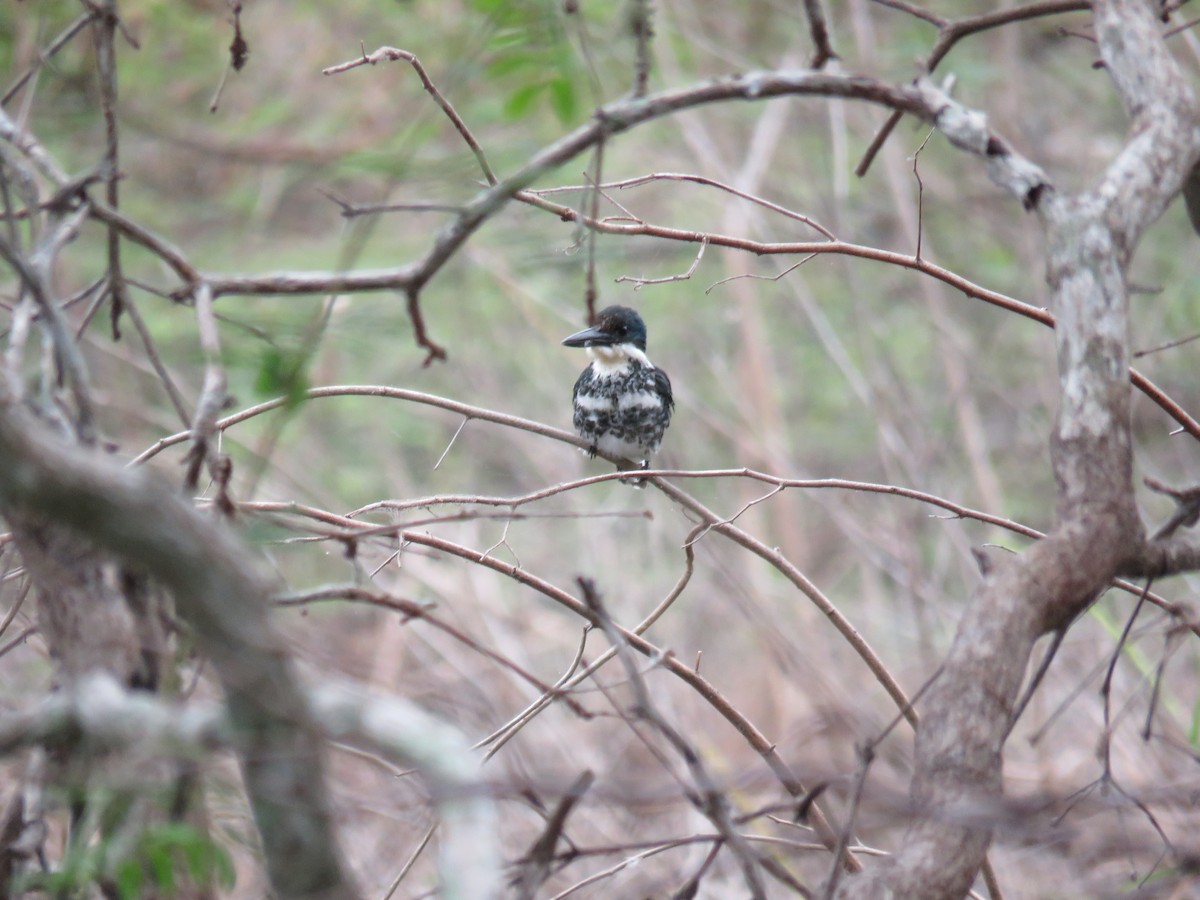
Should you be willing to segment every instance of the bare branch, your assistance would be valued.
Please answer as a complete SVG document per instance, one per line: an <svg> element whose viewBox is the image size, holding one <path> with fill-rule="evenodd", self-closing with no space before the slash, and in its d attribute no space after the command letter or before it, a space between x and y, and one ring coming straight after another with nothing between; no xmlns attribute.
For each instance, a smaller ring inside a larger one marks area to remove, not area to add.
<svg viewBox="0 0 1200 900"><path fill-rule="evenodd" d="M634 715L652 725L685 761L696 787L693 802L715 827L738 860L751 897L760 900L766 898L765 889L759 869L761 864L734 822L729 798L717 785L701 755L656 709L644 680L628 655L628 645L607 612L593 583L581 576L577 581L587 605L597 619L624 667L635 696Z"/></svg>
<svg viewBox="0 0 1200 900"><path fill-rule="evenodd" d="M309 691L306 699L312 718L328 738L364 747L417 768L426 780L441 817L443 838L440 850L442 890L446 897L477 898L497 896L500 883L494 812L483 784L478 760L457 731L406 701L371 694L322 674L319 687ZM219 706L200 703L178 706L144 693L127 691L109 676L96 674L85 678L27 710L0 716L0 753L11 753L15 748L84 734L95 750L148 754L184 759L199 757L206 751L228 748L243 753L256 751L241 722ZM302 870L304 861L292 858L288 863Z"/></svg>
<svg viewBox="0 0 1200 900"><path fill-rule="evenodd" d="M698 267L703 257L707 242L702 241L693 262L685 272L679 274L657 278L643 278L631 276L619 276L614 279L614 283L633 283L635 291L647 285L662 284L689 280Z"/></svg>
<svg viewBox="0 0 1200 900"><path fill-rule="evenodd" d="M28 82L37 71L73 39L80 32L98 16L97 11L93 8L89 8L72 22L53 40L43 50L39 51L37 61L11 84L0 97L0 106L7 105Z"/></svg>
<svg viewBox="0 0 1200 900"><path fill-rule="evenodd" d="M189 493L194 493L198 485L201 468L206 463L214 463L216 454L216 439L219 433L216 424L218 415L225 407L227 399L227 381L224 368L221 362L219 332L214 315L212 297L208 286L202 283L196 289L194 293L199 340L205 363L204 382L191 424L192 446L187 458L188 469L184 480L185 488Z"/></svg>
<svg viewBox="0 0 1200 900"><path fill-rule="evenodd" d="M839 58L832 46L825 15L821 0L804 0L804 7L810 33L814 46L814 54L809 67L820 70L830 61Z"/></svg>
<svg viewBox="0 0 1200 900"><path fill-rule="evenodd" d="M482 504L514 508L564 492L607 481L640 478L703 478L746 477L779 487L860 491L901 496L944 509L956 517L975 519L1033 539L1044 538L1044 533L1017 522L959 504L932 494L898 486L841 479L790 479L745 468L712 470L643 470L607 473L549 487L517 497L490 497L478 495L449 495L418 498L403 502L385 501L369 505L353 512L351 517L365 514L377 509L409 509L441 504ZM341 385L309 389L305 397L311 399L345 396L374 396L414 402L448 410L470 419L486 421L549 438L586 450L589 446L576 435L538 422L422 392L384 386ZM280 398L245 409L220 420L216 426L220 431L284 406L287 398ZM164 450L187 441L191 432L183 431L162 439L132 460L129 465L140 465ZM1175 614L1178 609L1162 597L1150 593L1149 600ZM1136 596L1142 588L1118 579L1115 585ZM717 527L724 520L712 514L699 528ZM325 519L333 524L354 523L350 517L334 517ZM1140 575L1144 572L1137 568L1125 574Z"/></svg>
<svg viewBox="0 0 1200 900"><path fill-rule="evenodd" d="M1179 190L1200 149L1196 100L1165 48L1150 6L1137 0L1097 0L1095 15L1103 56L1135 120L1135 131L1095 189L1072 198L1045 191L1036 204L1047 236L1049 282L1054 292L1061 403L1050 451L1058 485L1058 525L1043 541L986 574L961 622L942 674L923 708L923 724L917 736L912 796L926 814L912 827L883 883L897 895L957 898L968 888L986 854L992 826L983 822L966 829L950 820L967 804L986 803L1001 794L999 759L1034 641L1044 633L1065 627L1117 575L1138 563L1145 538L1133 497L1128 374L1128 295L1124 271L1138 239ZM871 878L848 882L845 897L875 897L883 885Z"/></svg>
<svg viewBox="0 0 1200 900"><path fill-rule="evenodd" d="M950 20L924 10L903 0L875 0L875 2L907 13L937 26L939 32L933 48L922 64L923 75L931 75L941 61L960 40L968 36L1016 22L1045 16L1089 9L1089 3L1084 0L1041 0L1023 7L999 10L955 20ZM872 140L855 170L857 177L864 177L878 152L898 123L903 114L899 109L890 114Z"/></svg>
<svg viewBox="0 0 1200 900"><path fill-rule="evenodd" d="M272 883L282 895L301 897L326 891L329 898L354 895L335 848L319 753L306 734L306 703L298 689L280 641L268 624L261 601L270 591L249 554L224 529L206 519L142 471L123 469L87 451L65 447L45 434L43 426L9 404L6 396L0 410L0 504L6 514L32 512L72 529L168 586L222 679L230 712L249 748L241 758L245 782L259 822Z"/></svg>
<svg viewBox="0 0 1200 900"><path fill-rule="evenodd" d="M493 185L497 184L497 179L482 148L453 106L433 83L419 59L413 53L393 47L383 47L368 55L364 54L360 58L325 68L322 73L327 76L344 72L365 65L375 65L382 61L407 61L417 74L423 86L453 125L473 153L488 184Z"/></svg>
<svg viewBox="0 0 1200 900"><path fill-rule="evenodd" d="M116 108L118 94L115 47L115 37L119 22L115 0L102 0L100 16L92 30L97 62L100 107L105 127L105 149L102 166L105 173L105 200L114 211L119 207L119 147ZM120 340L120 318L126 307L128 289L122 271L119 230L110 224L107 236L108 274L108 290L111 302L110 316L113 339Z"/></svg>

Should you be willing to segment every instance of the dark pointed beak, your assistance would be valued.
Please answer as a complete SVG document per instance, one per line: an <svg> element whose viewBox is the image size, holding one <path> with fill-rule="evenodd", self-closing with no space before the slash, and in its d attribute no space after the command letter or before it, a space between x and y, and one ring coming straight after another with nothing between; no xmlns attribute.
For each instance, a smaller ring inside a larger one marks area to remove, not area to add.
<svg viewBox="0 0 1200 900"><path fill-rule="evenodd" d="M578 332L569 336L562 341L563 345L571 347L610 346L615 342L612 337L594 326Z"/></svg>

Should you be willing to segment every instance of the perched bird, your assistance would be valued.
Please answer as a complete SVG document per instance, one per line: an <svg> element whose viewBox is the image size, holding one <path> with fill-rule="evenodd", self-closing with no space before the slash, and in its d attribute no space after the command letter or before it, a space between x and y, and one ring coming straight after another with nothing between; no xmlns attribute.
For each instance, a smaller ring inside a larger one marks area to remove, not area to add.
<svg viewBox="0 0 1200 900"><path fill-rule="evenodd" d="M565 346L586 348L592 361L576 381L573 393L574 425L580 436L590 444L590 456L600 451L627 459L646 468L652 455L657 452L670 421L674 404L670 380L664 371L654 366L646 356L646 327L640 315L631 308L610 305L599 313L593 326L573 334L562 341Z"/></svg>

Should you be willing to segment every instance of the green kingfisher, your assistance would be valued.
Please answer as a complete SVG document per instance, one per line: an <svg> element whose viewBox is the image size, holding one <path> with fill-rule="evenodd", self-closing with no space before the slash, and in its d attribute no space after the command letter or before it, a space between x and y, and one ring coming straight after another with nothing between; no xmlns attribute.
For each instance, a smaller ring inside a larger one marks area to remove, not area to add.
<svg viewBox="0 0 1200 900"><path fill-rule="evenodd" d="M647 331L641 316L632 308L610 305L598 314L593 326L571 335L561 342L566 346L586 348L592 361L576 381L573 393L574 425L581 437L590 444L589 452L593 457L598 450L648 467L650 457L657 452L671 418L674 404L670 380L665 372L651 363L646 354Z"/></svg>

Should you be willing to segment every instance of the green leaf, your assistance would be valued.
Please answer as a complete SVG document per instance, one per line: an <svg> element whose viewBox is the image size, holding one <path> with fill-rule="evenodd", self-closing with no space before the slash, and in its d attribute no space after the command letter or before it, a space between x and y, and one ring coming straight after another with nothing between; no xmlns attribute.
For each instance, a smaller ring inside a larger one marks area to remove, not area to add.
<svg viewBox="0 0 1200 900"><path fill-rule="evenodd" d="M516 119L523 118L546 88L546 84L537 83L523 86L510 95L504 107L504 113L507 118Z"/></svg>
<svg viewBox="0 0 1200 900"><path fill-rule="evenodd" d="M138 860L127 859L119 865L113 875L118 892L122 900L134 900L141 896L144 879L142 868Z"/></svg>
<svg viewBox="0 0 1200 900"><path fill-rule="evenodd" d="M176 885L172 849L169 843L156 841L146 848L146 860L153 874L154 882L160 889L169 894L174 894Z"/></svg>
<svg viewBox="0 0 1200 900"><path fill-rule="evenodd" d="M304 401L309 384L303 362L296 353L289 353L274 345L267 347L262 356L255 380L255 389L260 396L273 397L282 395L285 399L285 409L291 410Z"/></svg>
<svg viewBox="0 0 1200 900"><path fill-rule="evenodd" d="M551 100L551 105L561 122L568 124L576 119L578 107L578 96L573 83L563 75L551 81L549 85Z"/></svg>
<svg viewBox="0 0 1200 900"><path fill-rule="evenodd" d="M498 56L489 62L486 67L488 74L494 77L503 77L514 73L518 73L537 64L537 59L536 55L524 50L514 50Z"/></svg>

